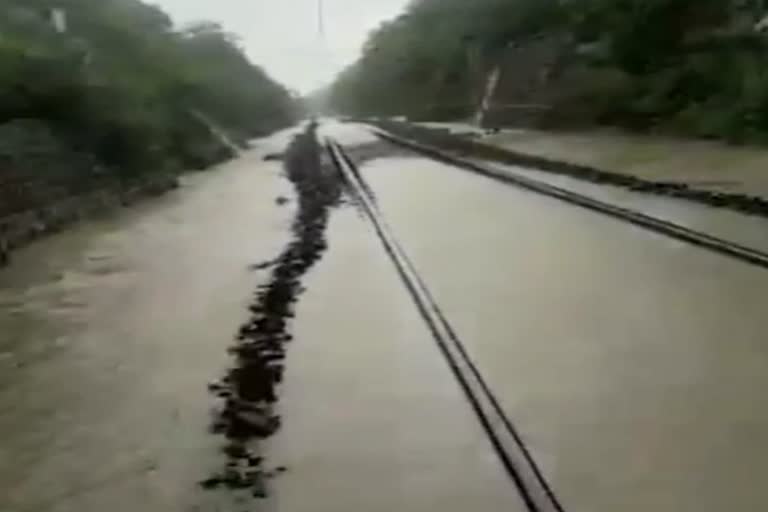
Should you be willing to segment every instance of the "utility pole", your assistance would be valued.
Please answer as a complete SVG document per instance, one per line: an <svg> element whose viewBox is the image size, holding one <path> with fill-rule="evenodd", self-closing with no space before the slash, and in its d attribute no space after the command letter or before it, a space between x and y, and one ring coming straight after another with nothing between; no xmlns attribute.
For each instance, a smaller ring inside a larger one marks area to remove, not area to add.
<svg viewBox="0 0 768 512"><path fill-rule="evenodd" d="M317 0L318 27L318 31L321 38L324 38L325 33L324 12L324 0Z"/></svg>
<svg viewBox="0 0 768 512"><path fill-rule="evenodd" d="M57 7L54 7L49 10L50 22L56 31L61 34L66 33L68 29L68 24L67 13L65 9Z"/></svg>

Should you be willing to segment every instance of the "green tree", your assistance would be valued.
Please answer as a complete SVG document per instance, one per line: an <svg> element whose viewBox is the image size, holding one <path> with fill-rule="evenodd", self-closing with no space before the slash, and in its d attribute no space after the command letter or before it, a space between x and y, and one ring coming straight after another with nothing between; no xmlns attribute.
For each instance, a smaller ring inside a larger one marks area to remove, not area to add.
<svg viewBox="0 0 768 512"><path fill-rule="evenodd" d="M203 23L183 30L176 30L166 12L137 0L0 0L0 125L22 119L35 119L51 127L54 133L76 151L92 154L118 178L134 177L139 174L190 166L201 167L221 159L226 153L206 123L211 122L243 141L292 122L296 112L295 102L288 92L245 57L235 38L216 25ZM58 34L48 15L53 8L65 9L69 30Z"/></svg>

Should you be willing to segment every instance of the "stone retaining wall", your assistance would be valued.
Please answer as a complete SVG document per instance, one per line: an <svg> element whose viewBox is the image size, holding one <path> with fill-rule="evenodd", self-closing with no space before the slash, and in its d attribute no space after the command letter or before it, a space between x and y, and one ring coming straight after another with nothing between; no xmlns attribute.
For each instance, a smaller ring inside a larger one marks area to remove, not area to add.
<svg viewBox="0 0 768 512"><path fill-rule="evenodd" d="M100 190L79 196L68 197L40 208L28 210L0 218L0 267L8 263L12 251L48 234L56 232L65 226L109 209L132 204L144 198L159 195L178 187L178 180L172 175L153 179L142 184L135 184L131 186Z"/></svg>

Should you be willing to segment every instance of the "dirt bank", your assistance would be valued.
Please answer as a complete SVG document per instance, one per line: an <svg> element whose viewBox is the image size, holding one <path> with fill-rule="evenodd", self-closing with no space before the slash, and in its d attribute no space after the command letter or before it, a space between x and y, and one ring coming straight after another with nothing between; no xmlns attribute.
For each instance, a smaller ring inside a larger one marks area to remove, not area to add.
<svg viewBox="0 0 768 512"><path fill-rule="evenodd" d="M154 176L142 182L122 187L116 186L94 191L86 194L64 198L45 205L9 215L0 218L0 267L10 262L12 251L25 245L41 237L58 231L70 224L98 213L122 206L128 206L142 199L159 195L178 187L178 182L175 176L170 175Z"/></svg>
<svg viewBox="0 0 768 512"><path fill-rule="evenodd" d="M176 175L184 170L205 169L233 158L237 152L232 142L225 139L223 132L203 123L189 128L197 130L195 139L189 141L184 153L177 160L155 161L133 166L108 163L88 148L79 146L65 134L51 126L48 121L36 119L16 119L0 124L0 265L8 262L11 251L77 220L88 217L103 210L131 204L143 198L160 194L177 186Z"/></svg>

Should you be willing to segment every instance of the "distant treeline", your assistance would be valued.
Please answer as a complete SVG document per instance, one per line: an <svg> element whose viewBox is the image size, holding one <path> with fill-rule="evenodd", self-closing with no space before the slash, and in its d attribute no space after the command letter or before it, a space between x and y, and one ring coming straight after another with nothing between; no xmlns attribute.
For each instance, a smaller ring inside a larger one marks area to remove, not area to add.
<svg viewBox="0 0 768 512"><path fill-rule="evenodd" d="M511 44L524 45L527 40L554 33L568 41L574 51L570 55L582 65L615 71L625 77L608 90L603 86L577 100L594 105L593 117L600 122L643 129L659 128L697 136L726 138L735 141L768 141L768 44L759 23L768 13L768 1L755 0L413 0L401 16L380 26L371 34L360 59L341 74L330 91L330 102L337 111L358 115L419 115L427 104L460 104L472 96L479 68L486 70Z"/></svg>

